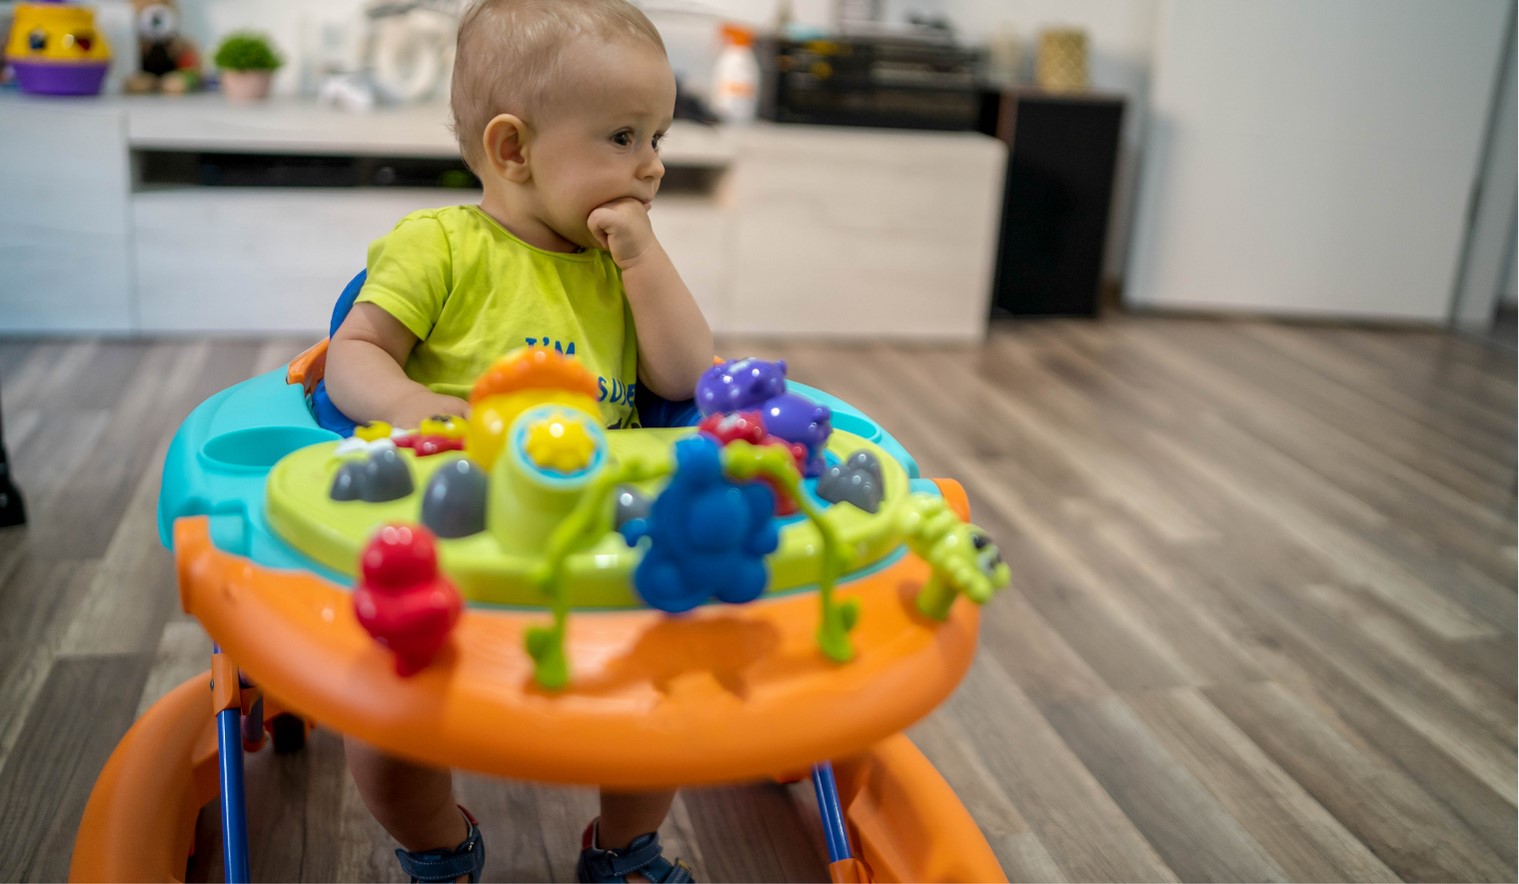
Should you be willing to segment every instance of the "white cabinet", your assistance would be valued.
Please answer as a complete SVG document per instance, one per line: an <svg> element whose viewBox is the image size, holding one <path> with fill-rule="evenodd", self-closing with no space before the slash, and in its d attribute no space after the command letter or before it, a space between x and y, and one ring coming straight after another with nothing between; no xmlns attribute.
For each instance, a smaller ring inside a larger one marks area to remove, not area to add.
<svg viewBox="0 0 1519 884"><path fill-rule="evenodd" d="M735 330L764 335L980 340L986 329L1006 152L1002 143L979 135L777 126L756 128L742 141L732 175L733 225L731 323Z"/></svg>
<svg viewBox="0 0 1519 884"><path fill-rule="evenodd" d="M100 109L87 102L51 102L12 97L0 111L0 332L42 333L61 332L127 332L136 326L136 316L130 270L130 235L127 218L130 189L129 158L120 116Z"/></svg>
<svg viewBox="0 0 1519 884"><path fill-rule="evenodd" d="M364 266L370 242L390 231L401 217L415 210L457 202L460 193L433 189L311 188L176 188L138 193L131 203L136 247L136 278L142 330L169 332L316 332L326 329L334 303L348 281Z"/></svg>
<svg viewBox="0 0 1519 884"><path fill-rule="evenodd" d="M370 243L415 209L479 200L477 190L381 188L216 187L146 183L132 173L132 158L149 152L448 158L457 152L443 108L415 108L352 117L294 100L237 108L216 97L103 99L64 103L0 95L0 254L7 256L0 284L0 332L242 333L323 331L337 295L364 263ZM985 334L1005 150L995 139L967 133L925 133L764 125L719 130L678 122L664 157L671 169L694 170L711 188L666 188L655 204L652 223L716 332L755 335L979 340Z"/></svg>

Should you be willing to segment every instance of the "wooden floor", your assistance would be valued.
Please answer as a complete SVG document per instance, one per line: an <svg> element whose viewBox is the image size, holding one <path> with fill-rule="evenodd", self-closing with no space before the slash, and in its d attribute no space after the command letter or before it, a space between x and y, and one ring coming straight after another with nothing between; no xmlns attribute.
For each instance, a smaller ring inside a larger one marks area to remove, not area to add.
<svg viewBox="0 0 1519 884"><path fill-rule="evenodd" d="M794 378L828 389L873 414L920 458L925 474L957 477L1014 569L1016 586L988 608L980 657L954 699L910 732L975 815L1012 880L1127 881L1516 880L1515 356L1446 334L1177 319L1119 318L1099 323L1058 321L999 328L983 350L724 344L725 352L787 357ZM128 723L167 688L206 666L208 641L178 610L170 556L158 546L152 515L166 440L190 407L218 389L286 360L309 341L119 343L0 341L5 435L33 520L0 534L0 880L54 880L66 876L74 830L97 771ZM343 769L340 741L319 730L301 755L251 759L254 876L271 880L402 880L381 832L365 813ZM665 834L706 880L826 880L806 787L759 786L685 792ZM485 822L491 880L568 879L593 794L465 778L463 798ZM216 877L215 813L208 813L199 875Z"/></svg>

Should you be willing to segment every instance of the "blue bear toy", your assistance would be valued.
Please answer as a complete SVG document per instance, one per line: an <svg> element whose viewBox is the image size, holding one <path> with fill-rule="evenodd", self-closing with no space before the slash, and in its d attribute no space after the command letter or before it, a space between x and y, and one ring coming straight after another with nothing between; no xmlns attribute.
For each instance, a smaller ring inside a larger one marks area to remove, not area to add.
<svg viewBox="0 0 1519 884"><path fill-rule="evenodd" d="M635 589L646 604L669 613L687 612L714 596L724 603L745 603L760 597L769 581L764 557L778 547L779 531L771 518L775 500L769 488L758 482L735 484L723 473L718 442L701 434L678 441L674 447L677 469L669 484L654 502L647 516L629 521L620 529L629 546L646 537L651 541L633 576Z"/></svg>
<svg viewBox="0 0 1519 884"><path fill-rule="evenodd" d="M810 478L819 477L825 468L823 449L832 430L830 409L796 393L786 392L786 362L747 358L717 365L707 370L698 381L695 400L703 416L744 411L759 411L766 432L785 441L805 445L808 454L804 475Z"/></svg>

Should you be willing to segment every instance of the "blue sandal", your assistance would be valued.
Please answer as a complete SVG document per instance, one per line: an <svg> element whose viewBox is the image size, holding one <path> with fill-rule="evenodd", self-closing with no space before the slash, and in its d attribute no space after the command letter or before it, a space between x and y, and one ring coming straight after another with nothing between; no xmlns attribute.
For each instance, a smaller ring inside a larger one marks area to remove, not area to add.
<svg viewBox="0 0 1519 884"><path fill-rule="evenodd" d="M583 833L582 850L576 868L577 879L581 882L626 882L628 874L638 874L658 884L682 884L694 881L691 869L678 859L673 863L664 858L657 831L637 836L626 848L619 850L606 850L596 846L597 820L593 820Z"/></svg>
<svg viewBox="0 0 1519 884"><path fill-rule="evenodd" d="M454 881L467 874L469 882L479 882L485 859L483 842L476 819L461 805L459 809L470 826L466 839L451 850L437 850L410 852L398 848L395 852L402 868L412 882L425 882L429 884Z"/></svg>

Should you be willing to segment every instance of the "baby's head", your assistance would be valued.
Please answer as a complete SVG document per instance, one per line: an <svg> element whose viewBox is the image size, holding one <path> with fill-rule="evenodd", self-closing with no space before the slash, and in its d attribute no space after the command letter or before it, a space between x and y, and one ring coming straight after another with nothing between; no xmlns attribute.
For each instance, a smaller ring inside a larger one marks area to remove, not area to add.
<svg viewBox="0 0 1519 884"><path fill-rule="evenodd" d="M675 85L660 35L649 20L626 0L478 0L464 16L459 32L451 96L455 131L465 160L484 182L487 190L512 183L532 186L531 198L543 220L564 237L588 248L596 244L585 227L585 217L597 206L622 197L651 202L664 170L654 152L673 115Z"/></svg>

